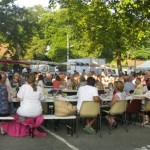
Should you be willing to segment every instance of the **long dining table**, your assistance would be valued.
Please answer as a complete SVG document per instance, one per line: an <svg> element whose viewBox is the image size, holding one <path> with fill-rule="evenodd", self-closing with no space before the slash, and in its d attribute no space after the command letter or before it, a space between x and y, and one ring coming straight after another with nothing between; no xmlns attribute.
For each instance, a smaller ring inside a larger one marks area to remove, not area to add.
<svg viewBox="0 0 150 150"><path fill-rule="evenodd" d="M45 113L49 113L51 109L53 113L54 109L53 111L54 107L54 100L59 100L66 101L71 103L75 103L75 106L78 100L77 96L76 95L68 96L63 97L59 95L60 96L54 96L56 97L52 96L45 95L45 99L41 101L43 109L43 110ZM16 101L16 97L15 99L14 97L12 102L15 103L21 103L18 101Z"/></svg>
<svg viewBox="0 0 150 150"><path fill-rule="evenodd" d="M45 94L49 92L54 90L54 92L55 90L57 94L58 91L62 91L60 92L65 93L70 96L72 95L76 95L77 94L77 90L69 89L65 88L61 89L63 88L52 88L54 87L46 88L47 87L44 88Z"/></svg>
<svg viewBox="0 0 150 150"><path fill-rule="evenodd" d="M141 95L128 95L130 96L127 95L124 100L128 100L126 101L136 99L141 99L141 97L144 97L144 94L139 94ZM104 97L105 96L100 96L100 98L102 101L103 102L110 102L112 100L112 96L108 96Z"/></svg>
<svg viewBox="0 0 150 150"><path fill-rule="evenodd" d="M76 95L71 95L73 96L64 96L66 97L59 96L53 97L55 96L46 96L44 101L41 102L54 102L54 100L62 100L70 102L77 102L78 99Z"/></svg>
<svg viewBox="0 0 150 150"><path fill-rule="evenodd" d="M54 102L55 98L57 100L62 100L70 102L77 102L78 99L76 95L68 96L63 97L61 96L54 96L56 97L52 96L49 96L45 95L45 99L41 101L43 103ZM20 101L16 101L16 98L15 98L13 98L12 102L15 102L13 103L18 102Z"/></svg>

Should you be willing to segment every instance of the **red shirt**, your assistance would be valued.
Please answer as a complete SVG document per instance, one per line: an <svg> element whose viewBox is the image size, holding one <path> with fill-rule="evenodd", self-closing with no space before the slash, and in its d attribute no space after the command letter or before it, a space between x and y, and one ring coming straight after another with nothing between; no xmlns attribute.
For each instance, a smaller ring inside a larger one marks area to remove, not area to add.
<svg viewBox="0 0 150 150"><path fill-rule="evenodd" d="M60 86L61 82L56 80L54 82L53 80L53 84L54 88L60 88Z"/></svg>

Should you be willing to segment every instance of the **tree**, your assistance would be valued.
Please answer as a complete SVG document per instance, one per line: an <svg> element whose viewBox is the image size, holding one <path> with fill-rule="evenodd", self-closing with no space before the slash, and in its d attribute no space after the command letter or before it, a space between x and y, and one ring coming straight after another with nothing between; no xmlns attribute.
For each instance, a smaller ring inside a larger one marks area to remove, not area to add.
<svg viewBox="0 0 150 150"><path fill-rule="evenodd" d="M29 44L28 43L28 47L27 47L25 52L22 58L25 59L29 59L29 60L33 59L38 60L45 60L47 58L46 55L47 42L45 38L44 37L44 32L42 27L44 27L39 24L40 20L45 13L49 14L50 12L50 11L45 9L41 6L40 5L36 5L36 6L29 8L27 8L28 13L29 12L31 20L35 23L35 25L33 29L33 33L34 33Z"/></svg>
<svg viewBox="0 0 150 150"><path fill-rule="evenodd" d="M113 11L112 16L113 14L113 21L117 23L117 25L118 25L116 29L121 29L120 35L122 35L116 39L120 41L118 41L118 43L121 47L118 49L117 47L114 49L118 50L117 49L120 50L116 53L118 57L117 62L118 66L121 66L121 53L125 53L124 54L128 51L132 51L133 52L138 50L141 45L144 46L148 45L144 42L147 38L149 33L148 34L149 27L148 18L149 14L148 12L149 6L149 2L147 1L136 1L132 0L116 1L111 0L113 1L109 1L108 6ZM122 39L122 41L121 43L120 39ZM121 68L119 70L121 73ZM117 33L115 29L115 33ZM115 46L115 42L113 45Z"/></svg>
<svg viewBox="0 0 150 150"><path fill-rule="evenodd" d="M16 6L13 4L13 0L2 0L4 1L0 2L0 23L1 21L0 33L2 41L3 42L9 43L9 47L13 52L15 54L14 57L15 59L19 59L20 56L24 54L27 47L31 40L34 33L33 31L36 25L36 24L31 17L29 12L24 8L20 8Z"/></svg>
<svg viewBox="0 0 150 150"><path fill-rule="evenodd" d="M117 64L120 74L122 71L122 67L121 62L124 56L126 55L127 51L137 51L141 46L148 47L149 44L145 41L149 38L149 0L144 1L140 0L139 1L135 0L126 0L122 1L118 0L105 0L101 1L97 0L93 0L89 2L88 0L76 0L78 1L70 0L71 1L63 0L57 0L62 6L68 8L69 22L72 28L71 28L73 32L72 36L73 44L75 48L73 51L74 57L78 56L87 57L85 56L96 57L102 57L111 58L116 59ZM51 7L56 1L50 0Z"/></svg>
<svg viewBox="0 0 150 150"><path fill-rule="evenodd" d="M66 42L67 36L67 11L66 9L62 9L55 12L50 12L43 14L39 21L39 25L43 34L46 44L50 47L49 51L47 53L47 57L48 57L53 61L61 62L66 61L66 53L67 53L66 49L67 41Z"/></svg>

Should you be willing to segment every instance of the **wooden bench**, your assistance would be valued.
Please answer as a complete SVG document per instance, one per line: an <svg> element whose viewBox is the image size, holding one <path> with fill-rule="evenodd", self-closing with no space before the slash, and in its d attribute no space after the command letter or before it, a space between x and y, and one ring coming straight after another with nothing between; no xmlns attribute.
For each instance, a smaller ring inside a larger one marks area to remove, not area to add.
<svg viewBox="0 0 150 150"><path fill-rule="evenodd" d="M75 116L75 115L63 117L61 117L53 115L43 115L45 121L46 120L74 120L78 118ZM7 116L5 117L0 117L0 120L4 121L5 120L10 121L15 119L11 116ZM71 134L73 137L74 129L74 125L72 122L72 127L68 125L66 125L67 129L71 129L72 130ZM31 133L32 137L34 136L33 133L33 129L31 129Z"/></svg>

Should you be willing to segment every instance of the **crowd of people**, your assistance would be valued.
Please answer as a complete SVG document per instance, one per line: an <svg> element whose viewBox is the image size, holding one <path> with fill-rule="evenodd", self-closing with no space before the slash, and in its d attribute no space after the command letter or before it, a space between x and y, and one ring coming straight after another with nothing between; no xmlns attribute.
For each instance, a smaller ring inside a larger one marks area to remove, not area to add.
<svg viewBox="0 0 150 150"><path fill-rule="evenodd" d="M134 76L129 75L125 74L120 77L115 77L110 74L106 75L96 75L92 70L88 75L84 69L80 75L78 72L74 72L74 74L67 75L63 73L61 73L58 75L47 73L44 75L40 73L30 73L24 72L20 74L16 71L13 76L9 76L3 71L0 72L0 116L7 116L11 114L17 113L19 116L19 120L23 121L27 118L40 116L42 113L42 107L40 101L44 100L44 86L52 86L56 89L63 89L61 88L69 89L73 89L78 90L77 94L78 96L77 109L79 112L82 102L85 98L91 101L101 102L100 95L107 94L112 94L112 99L110 107L114 105L116 101L123 100L125 95L133 93L136 94L145 94L145 97L149 98L150 82L150 71L148 71L144 74L138 74ZM92 126L95 120L95 118L87 121L86 127L83 129L87 132L89 131L89 127L94 133ZM13 105L12 100L15 96L18 102L20 100L20 105L15 112ZM116 126L116 120L112 117L105 116L106 118L112 126ZM1 133L6 132L11 135L13 135L6 130L7 123L1 123ZM147 115L143 115L144 123L148 123L149 119ZM145 103L142 104L145 105Z"/></svg>

